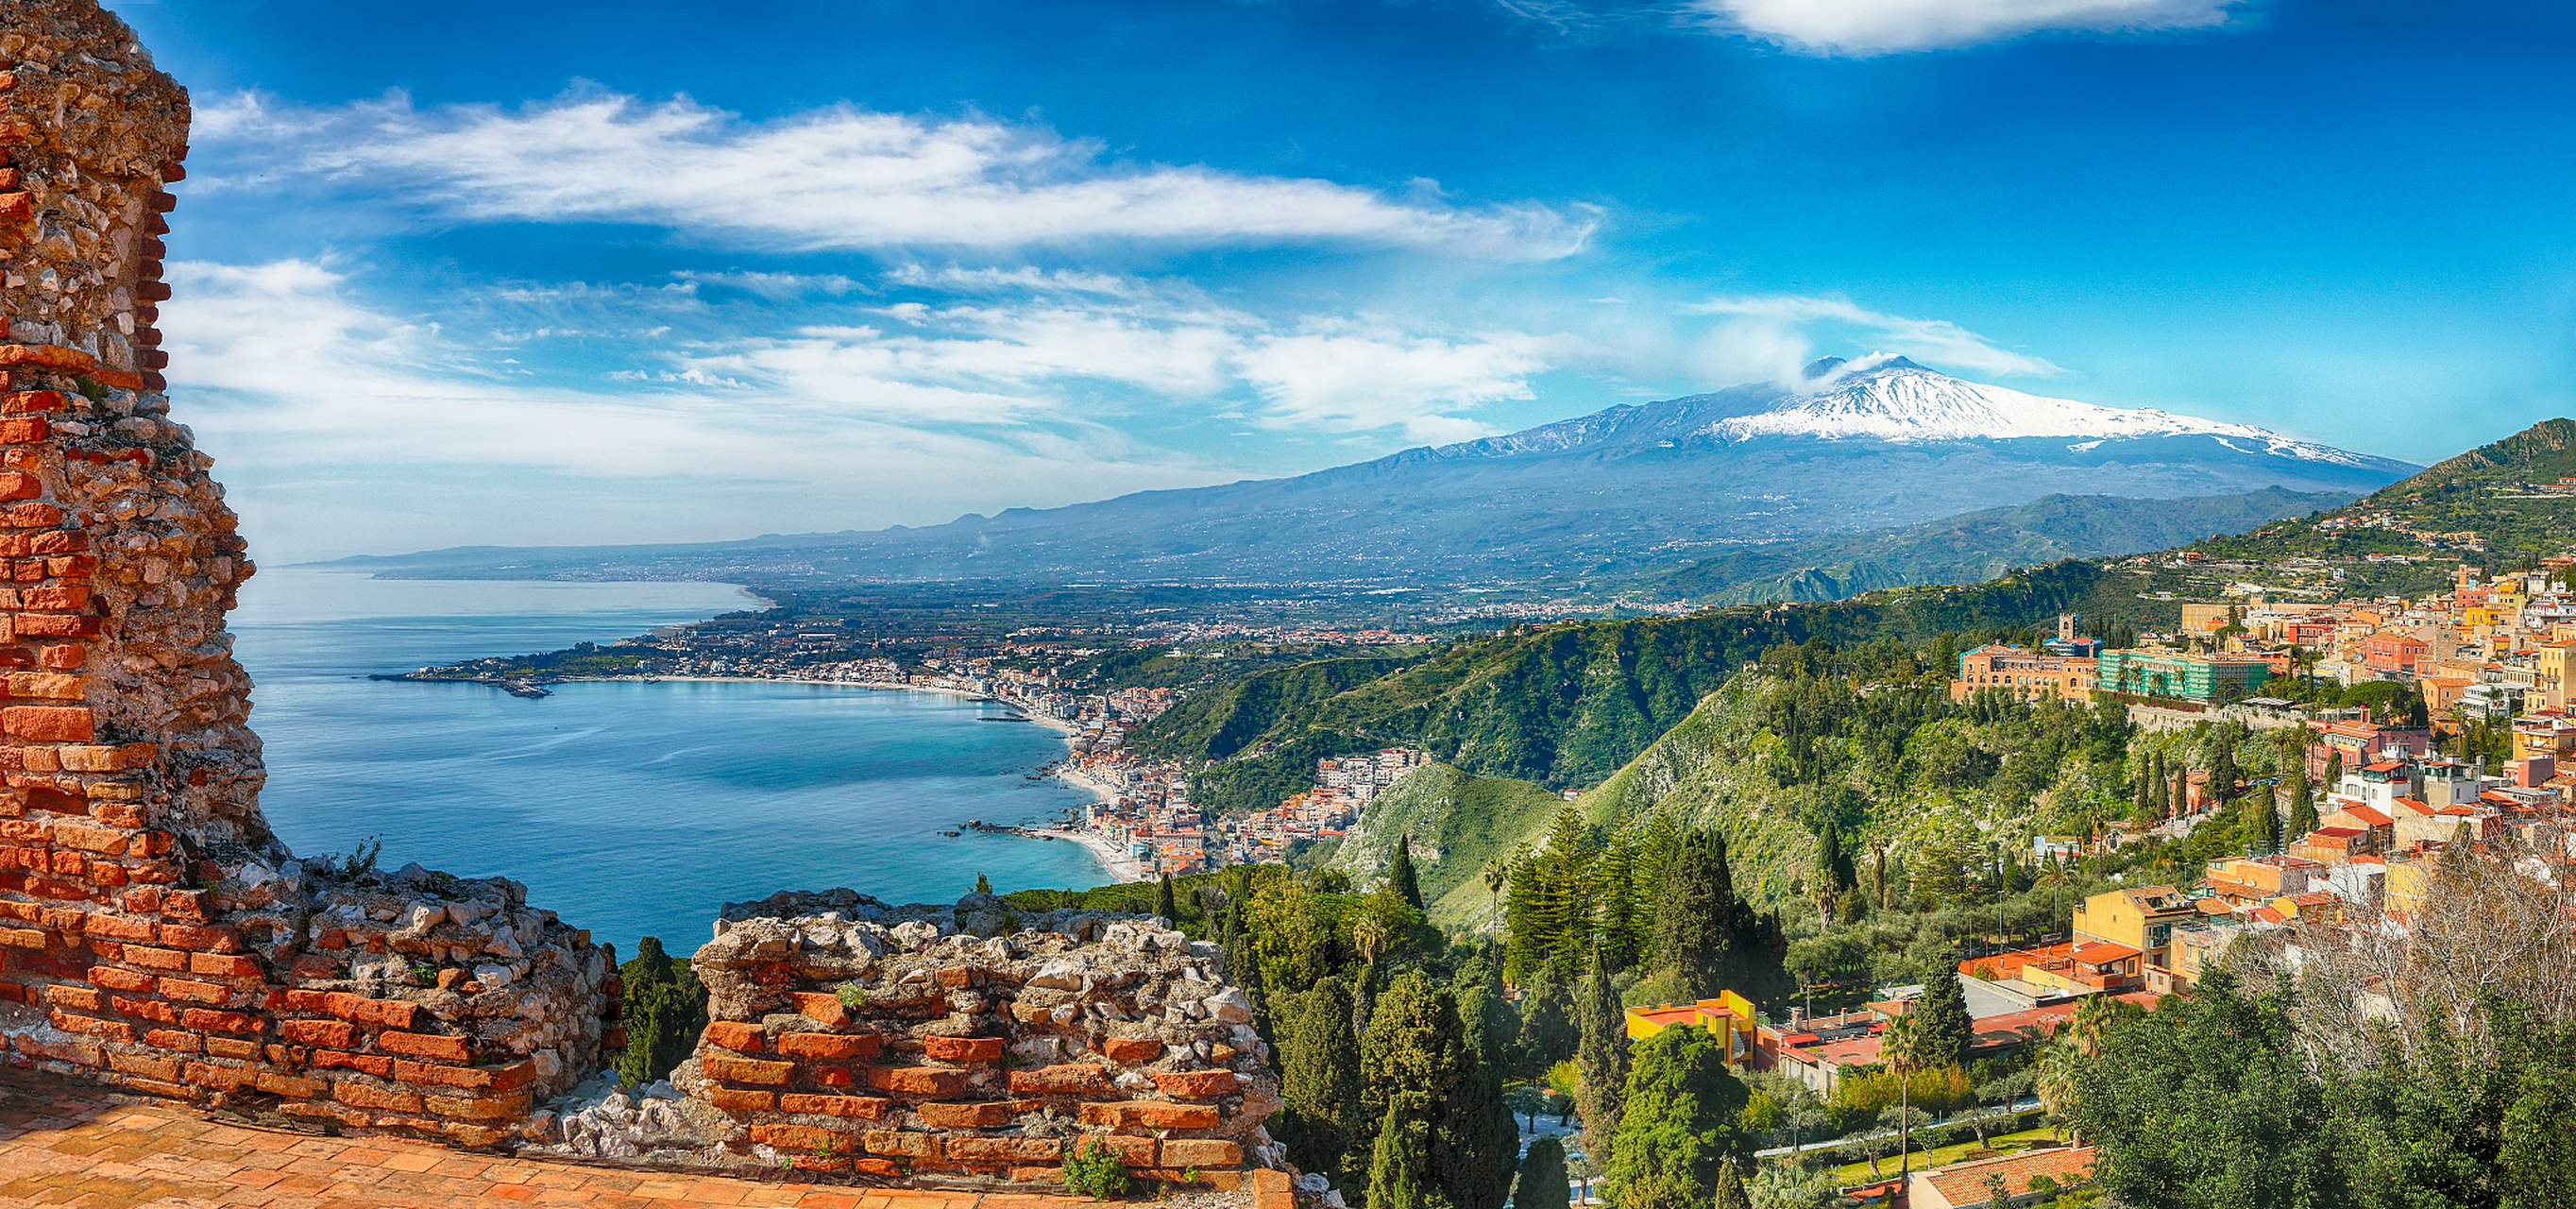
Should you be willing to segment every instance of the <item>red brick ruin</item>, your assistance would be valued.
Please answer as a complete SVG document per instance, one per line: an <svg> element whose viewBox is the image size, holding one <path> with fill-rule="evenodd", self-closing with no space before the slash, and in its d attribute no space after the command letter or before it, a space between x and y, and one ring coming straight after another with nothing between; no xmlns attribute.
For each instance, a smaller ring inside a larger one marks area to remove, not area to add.
<svg viewBox="0 0 2576 1209"><path fill-rule="evenodd" d="M169 415L158 321L170 185L183 179L190 101L122 23L89 0L13 0L0 33L0 600L0 1052L9 1063L279 1124L719 1165L777 1164L872 1175L1053 1182L1065 1146L1099 1136L1145 1173L1232 1187L1245 1167L1278 1165L1261 1120L1277 1105L1275 1080L1212 951L1153 922L1070 912L1019 922L986 895L949 907L892 909L844 890L730 909L698 961L717 1021L659 1099L562 1098L610 1064L622 1042L614 955L501 879L350 869L351 861L299 860L270 832L257 803L265 771L223 616L253 569L208 459Z"/></svg>

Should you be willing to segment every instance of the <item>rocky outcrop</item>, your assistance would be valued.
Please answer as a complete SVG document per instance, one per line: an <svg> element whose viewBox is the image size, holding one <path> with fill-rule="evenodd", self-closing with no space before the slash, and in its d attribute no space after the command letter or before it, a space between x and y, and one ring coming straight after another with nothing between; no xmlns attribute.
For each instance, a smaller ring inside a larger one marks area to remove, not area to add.
<svg viewBox="0 0 2576 1209"><path fill-rule="evenodd" d="M1067 1149L1097 1137L1146 1178L1236 1187L1244 1168L1283 1165L1261 1122L1280 1105L1247 997L1223 981L1215 945L1191 941L1156 918L1068 910L1020 920L994 895L972 895L952 906L891 907L849 889L729 905L692 964L710 991L710 1024L696 1052L671 1078L696 1108L664 1111L665 1133L567 1125L564 1144L577 1149L584 1134L606 1135L594 1144L710 1163L750 1162L888 1175L1053 1183Z"/></svg>

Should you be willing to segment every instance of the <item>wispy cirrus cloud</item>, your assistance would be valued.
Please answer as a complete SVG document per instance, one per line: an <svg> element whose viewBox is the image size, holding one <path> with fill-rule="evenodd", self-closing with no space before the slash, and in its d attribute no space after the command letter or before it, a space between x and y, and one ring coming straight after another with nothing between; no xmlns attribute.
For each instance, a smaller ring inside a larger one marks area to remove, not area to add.
<svg viewBox="0 0 2576 1209"><path fill-rule="evenodd" d="M1832 335L1844 347L1860 342L1946 368L1973 373L2013 376L2057 376L2067 372L2047 360L2013 350L1949 320L1908 317L1872 311L1842 297L1778 295L1712 299L1680 308L1686 313L1720 316L1721 320L1701 344L1701 370L1713 380L1771 379L1788 385L1799 381L1801 369L1814 358L1818 334Z"/></svg>
<svg viewBox="0 0 2576 1209"><path fill-rule="evenodd" d="M1118 163L1094 139L1066 138L1047 128L980 117L933 118L837 105L760 123L680 97L656 103L625 95L581 93L511 108L473 104L417 109L403 96L337 107L295 107L250 93L223 100L198 112L198 143L218 153L195 189L273 188L296 179L327 183L460 221L609 222L663 226L694 240L792 251L948 248L995 252L1119 241L1178 247L1340 245L1429 249L1476 258L1550 259L1584 249L1598 225L1597 214L1530 203L1466 207L1324 180L1255 175L1200 166Z"/></svg>
<svg viewBox="0 0 2576 1209"><path fill-rule="evenodd" d="M1693 6L1715 29L1739 32L1806 53L1857 56L1953 48L1995 42L2044 31L2125 32L2208 28L2223 25L2242 0L1696 0Z"/></svg>

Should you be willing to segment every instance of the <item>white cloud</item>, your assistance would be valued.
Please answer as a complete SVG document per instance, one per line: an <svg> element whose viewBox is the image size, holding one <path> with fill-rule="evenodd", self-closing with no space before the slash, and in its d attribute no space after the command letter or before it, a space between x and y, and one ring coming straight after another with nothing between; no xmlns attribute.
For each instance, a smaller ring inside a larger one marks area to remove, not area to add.
<svg viewBox="0 0 2576 1209"><path fill-rule="evenodd" d="M2120 32L2207 28L2224 24L2239 0L1697 0L1696 6L1718 28L1736 31L1809 53L1858 56L1959 47L2004 40L2040 31Z"/></svg>
<svg viewBox="0 0 2576 1209"><path fill-rule="evenodd" d="M1714 299L1682 308L1683 312L1724 316L1698 350L1701 373L1713 382L1765 379L1793 385L1804 365L1815 359L1812 333L1820 328L1932 364L1977 373L2014 376L2056 376L2066 371L2046 360L2004 348L1989 339L1947 320L1910 318L1870 311L1842 298L1786 295Z"/></svg>
<svg viewBox="0 0 2576 1209"><path fill-rule="evenodd" d="M1021 422L1050 412L1053 402L891 377L834 392L783 393L728 386L716 374L655 374L656 385L618 387L606 375L568 385L540 385L506 364L480 359L452 333L369 308L343 270L305 260L245 266L179 261L170 275L189 303L166 314L173 382L204 448L216 455L265 557L313 557L480 542L519 543L721 539L768 531L933 523L1001 501L1048 505L1243 477L1243 471L1136 445L1097 424Z"/></svg>
<svg viewBox="0 0 2576 1209"><path fill-rule="evenodd" d="M518 107L448 106L420 111L402 97L332 109L298 109L247 93L200 111L199 144L217 152L192 189L273 189L281 178L314 177L461 221L614 222L666 226L691 238L787 249L953 248L995 250L1119 241L1185 246L1351 245L1431 248L1483 258L1553 258L1581 250L1598 220L1531 204L1461 209L1409 188L1402 198L1330 181L1249 175L1205 167L1113 162L1097 141L1064 138L1045 128L975 117L936 119L838 106L756 123L682 97L655 104L620 95L586 94Z"/></svg>
<svg viewBox="0 0 2576 1209"><path fill-rule="evenodd" d="M1318 332L1259 338L1240 353L1243 374L1272 409L1258 421L1272 428L1300 427L1348 431L1401 427L1410 440L1435 443L1477 438L1500 430L1451 412L1500 401L1534 398L1526 379L1549 368L1549 339L1509 333L1459 340L1415 336L1380 327L1361 330Z"/></svg>

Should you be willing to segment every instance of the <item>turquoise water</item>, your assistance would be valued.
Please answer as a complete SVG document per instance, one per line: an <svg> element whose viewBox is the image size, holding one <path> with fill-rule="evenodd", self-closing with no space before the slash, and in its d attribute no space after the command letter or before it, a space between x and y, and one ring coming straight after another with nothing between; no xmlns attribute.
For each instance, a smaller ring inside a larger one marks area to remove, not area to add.
<svg viewBox="0 0 2576 1209"><path fill-rule="evenodd" d="M1025 775L1066 750L1056 734L1035 725L979 723L987 708L954 696L773 683L623 682L559 685L548 699L519 699L487 686L368 681L366 674L613 639L758 605L729 585L375 581L339 572L263 571L248 584L232 621L237 656L255 679L253 725L264 741L270 776L262 803L272 827L298 854L345 853L368 836L382 836L385 867L413 862L464 876L504 875L528 884L531 901L631 953L635 937L656 934L678 953L704 942L718 906L787 889L853 888L893 902L953 900L983 872L1001 889L1098 885L1105 875L1080 845L1004 836L936 834L972 817L998 823L1034 822L1086 800L1065 783Z"/></svg>

